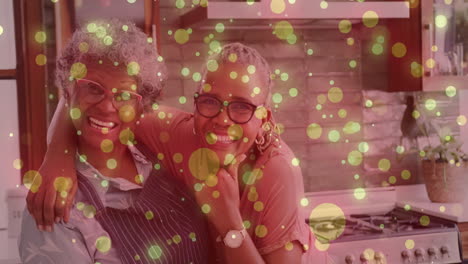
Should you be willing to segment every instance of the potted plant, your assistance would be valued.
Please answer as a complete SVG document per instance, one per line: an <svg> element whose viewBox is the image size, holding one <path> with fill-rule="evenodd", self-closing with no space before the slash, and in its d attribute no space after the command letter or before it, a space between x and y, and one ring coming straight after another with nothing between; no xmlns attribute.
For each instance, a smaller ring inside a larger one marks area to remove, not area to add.
<svg viewBox="0 0 468 264"><path fill-rule="evenodd" d="M462 151L461 147L463 143L452 135L451 130L446 126L441 126L437 119L423 117L424 110L419 112L421 115L417 121L419 127L427 140L427 145L420 151L420 155L423 159L422 162L423 174L428 195L432 202L446 203L459 202L463 201L468 195L468 155ZM437 136L431 137L431 133ZM434 138L436 142L434 145Z"/></svg>

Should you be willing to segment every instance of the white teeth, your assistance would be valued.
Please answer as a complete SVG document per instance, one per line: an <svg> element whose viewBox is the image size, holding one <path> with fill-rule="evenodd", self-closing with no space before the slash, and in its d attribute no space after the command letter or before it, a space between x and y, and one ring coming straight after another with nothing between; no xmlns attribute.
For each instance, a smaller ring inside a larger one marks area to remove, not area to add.
<svg viewBox="0 0 468 264"><path fill-rule="evenodd" d="M115 124L114 122L106 122L96 119L92 117L89 117L90 122L91 126L95 128L100 129L104 127L108 128L112 128L116 125Z"/></svg>
<svg viewBox="0 0 468 264"><path fill-rule="evenodd" d="M221 135L217 135L217 141L219 142L226 143L230 143L234 141L229 137L230 136Z"/></svg>

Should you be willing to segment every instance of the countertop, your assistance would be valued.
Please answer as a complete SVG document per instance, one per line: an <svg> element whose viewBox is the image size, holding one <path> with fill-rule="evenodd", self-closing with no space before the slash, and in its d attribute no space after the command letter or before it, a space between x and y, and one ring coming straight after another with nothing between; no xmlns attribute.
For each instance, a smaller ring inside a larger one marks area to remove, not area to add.
<svg viewBox="0 0 468 264"><path fill-rule="evenodd" d="M410 206L412 210L436 216L453 221L459 223L468 222L468 210L463 209L468 207L468 199L466 199L460 203L434 203L429 200L424 184L417 184L413 185L397 186L396 191L397 206L402 207L406 205ZM468 189L467 192L468 195Z"/></svg>

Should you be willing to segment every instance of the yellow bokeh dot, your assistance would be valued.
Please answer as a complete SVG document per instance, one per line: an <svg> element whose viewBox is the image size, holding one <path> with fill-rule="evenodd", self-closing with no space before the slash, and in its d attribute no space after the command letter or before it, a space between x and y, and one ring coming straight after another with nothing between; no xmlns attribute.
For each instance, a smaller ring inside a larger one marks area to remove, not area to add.
<svg viewBox="0 0 468 264"><path fill-rule="evenodd" d="M74 120L79 119L81 116L81 110L78 108L74 108L70 109L70 117Z"/></svg>
<svg viewBox="0 0 468 264"><path fill-rule="evenodd" d="M101 149L104 153L108 153L112 152L112 151L114 147L113 141L112 141L108 139L104 139L104 141L103 139L100 145Z"/></svg>
<svg viewBox="0 0 468 264"><path fill-rule="evenodd" d="M366 27L370 28L374 27L378 24L379 18L378 14L374 11L367 11L363 14L362 19L363 23Z"/></svg>
<svg viewBox="0 0 468 264"><path fill-rule="evenodd" d="M224 24L222 23L217 23L215 27L215 30L219 33L220 33L224 32L225 28Z"/></svg>
<svg viewBox="0 0 468 264"><path fill-rule="evenodd" d="M431 111L435 109L437 105L437 102L433 99L427 99L425 102L425 107L426 109Z"/></svg>
<svg viewBox="0 0 468 264"><path fill-rule="evenodd" d="M44 43L46 40L46 33L42 31L38 31L40 32L36 32L35 36L35 40L39 43Z"/></svg>
<svg viewBox="0 0 468 264"><path fill-rule="evenodd" d="M427 60L426 63L426 67L430 68L431 69L435 67L436 61L433 59L431 58Z"/></svg>
<svg viewBox="0 0 468 264"><path fill-rule="evenodd" d="M257 237L261 238L265 237L268 233L268 229L267 228L265 225L257 225L255 229L255 233Z"/></svg>
<svg viewBox="0 0 468 264"><path fill-rule="evenodd" d="M362 153L368 152L369 150L369 144L366 142L360 142L358 146L358 150Z"/></svg>
<svg viewBox="0 0 468 264"><path fill-rule="evenodd" d="M389 183L391 184L395 184L397 180L395 176L390 176L388 180Z"/></svg>
<svg viewBox="0 0 468 264"><path fill-rule="evenodd" d="M411 75L416 78L418 78L422 77L423 71L423 65L420 64L416 62L412 62L410 68L411 66Z"/></svg>
<svg viewBox="0 0 468 264"><path fill-rule="evenodd" d="M338 112L338 116L341 118L346 118L347 114L347 111L344 109L340 109Z"/></svg>
<svg viewBox="0 0 468 264"><path fill-rule="evenodd" d="M361 125L359 123L352 121L348 121L343 128L343 132L346 134L354 134L360 131L361 129Z"/></svg>
<svg viewBox="0 0 468 264"><path fill-rule="evenodd" d="M175 31L174 37L175 41L179 44L184 44L188 42L189 40L189 33L185 30L183 29L179 29Z"/></svg>
<svg viewBox="0 0 468 264"><path fill-rule="evenodd" d="M343 210L338 206L332 203L321 203L312 210L309 216L310 227L315 235L315 237L320 238L321 241L327 243L339 237L343 232L345 228L345 223L346 219ZM332 230L327 229L323 230L319 228L314 228L314 222L319 221L325 217L329 219L333 219L341 223L335 226Z"/></svg>
<svg viewBox="0 0 468 264"><path fill-rule="evenodd" d="M441 212L445 212L446 211L446 207L442 205L442 206L439 207L439 209Z"/></svg>
<svg viewBox="0 0 468 264"><path fill-rule="evenodd" d="M315 123L311 123L307 128L307 130L306 132L309 138L314 139L319 139L322 133L322 128L319 124Z"/></svg>
<svg viewBox="0 0 468 264"><path fill-rule="evenodd" d="M322 243L320 240L316 239L314 244L317 250L322 251L327 251L330 246L330 244L328 243Z"/></svg>
<svg viewBox="0 0 468 264"><path fill-rule="evenodd" d="M210 42L209 47L212 52L219 53L221 50L221 45L219 41L214 40Z"/></svg>
<svg viewBox="0 0 468 264"><path fill-rule="evenodd" d="M127 71L128 75L133 76L138 75L140 71L140 66L137 62L133 61L129 63L128 63L127 67Z"/></svg>
<svg viewBox="0 0 468 264"><path fill-rule="evenodd" d="M234 161L235 157L233 154L229 153L227 154L226 154L225 158L223 163L224 163L225 166L230 164Z"/></svg>
<svg viewBox="0 0 468 264"><path fill-rule="evenodd" d="M430 224L430 220L429 216L425 215L424 215L420 217L419 221L422 226L428 226Z"/></svg>
<svg viewBox="0 0 468 264"><path fill-rule="evenodd" d="M132 105L125 105L119 108L119 116L120 120L126 123L131 122L135 119L136 114L136 110L135 109Z"/></svg>
<svg viewBox="0 0 468 264"><path fill-rule="evenodd" d="M271 0L270 5L271 11L276 14L280 14L285 11L286 5L284 0Z"/></svg>
<svg viewBox="0 0 468 264"><path fill-rule="evenodd" d="M445 92L448 97L452 97L456 96L457 92L457 90L454 86L450 85L451 86L447 86L445 90Z"/></svg>
<svg viewBox="0 0 468 264"><path fill-rule="evenodd" d="M354 190L354 197L359 200L361 200L365 198L366 196L366 192L364 188L357 188L355 189Z"/></svg>
<svg viewBox="0 0 468 264"><path fill-rule="evenodd" d="M237 58L237 54L233 53L232 53L228 55L228 60L233 63L234 63L236 62L238 57Z"/></svg>
<svg viewBox="0 0 468 264"><path fill-rule="evenodd" d="M204 92L210 92L212 88L212 86L210 84L206 83L202 86L204 87L202 88Z"/></svg>
<svg viewBox="0 0 468 264"><path fill-rule="evenodd" d="M340 32L344 34L348 33L350 32L352 28L352 24L350 20L341 20L339 23L338 27Z"/></svg>
<svg viewBox="0 0 468 264"><path fill-rule="evenodd" d="M183 155L180 153L176 153L173 155L173 159L175 163L181 163L183 160Z"/></svg>
<svg viewBox="0 0 468 264"><path fill-rule="evenodd" d="M54 181L54 189L58 192L69 191L72 186L72 182L70 178L62 177L56 177Z"/></svg>
<svg viewBox="0 0 468 264"><path fill-rule="evenodd" d="M247 72L250 74L254 74L256 71L256 67L253 65L249 65L247 68Z"/></svg>
<svg viewBox="0 0 468 264"><path fill-rule="evenodd" d="M189 169L193 177L199 180L206 180L207 176L211 174L216 175L220 167L220 162L218 156L214 151L207 148L200 148L192 153L189 159Z"/></svg>
<svg viewBox="0 0 468 264"><path fill-rule="evenodd" d="M134 179L137 184L139 184L143 183L144 179L144 176L140 174L137 174Z"/></svg>
<svg viewBox="0 0 468 264"><path fill-rule="evenodd" d="M206 185L210 187L213 187L217 185L218 181L218 177L216 176L217 175L212 174L208 175L206 180L205 181Z"/></svg>
<svg viewBox="0 0 468 264"><path fill-rule="evenodd" d="M458 125L461 126L462 126L466 125L467 121L467 120L466 116L462 115L461 115L457 117L456 120Z"/></svg>
<svg viewBox="0 0 468 264"><path fill-rule="evenodd" d="M219 66L217 61L213 59L209 59L211 60L208 60L206 64L207 66L208 71L213 72L217 71Z"/></svg>
<svg viewBox="0 0 468 264"><path fill-rule="evenodd" d="M288 241L285 245L285 250L290 251L293 249L293 243L289 242Z"/></svg>
<svg viewBox="0 0 468 264"><path fill-rule="evenodd" d="M298 158L293 158L291 162L292 165L295 166L299 166L300 162Z"/></svg>
<svg viewBox="0 0 468 264"><path fill-rule="evenodd" d="M109 46L113 44L113 38L110 36L105 36L103 39L103 43L107 46Z"/></svg>
<svg viewBox="0 0 468 264"><path fill-rule="evenodd" d="M95 246L98 251L102 253L107 253L111 248L111 240L109 237L105 236L100 236L100 237L96 239Z"/></svg>
<svg viewBox="0 0 468 264"><path fill-rule="evenodd" d="M405 44L404 44L400 42L396 42L392 47L392 52L393 56L398 57L396 58L401 58L405 56L407 52L407 48L406 48Z"/></svg>
<svg viewBox="0 0 468 264"><path fill-rule="evenodd" d="M237 124L232 124L234 125L229 126L227 131L228 135L231 140L238 140L242 138L243 136L243 131L242 126L241 126Z"/></svg>
<svg viewBox="0 0 468 264"><path fill-rule="evenodd" d="M441 28L442 28L446 27L448 20L447 22L447 17L444 15L438 15L435 17L435 21L436 27Z"/></svg>
<svg viewBox="0 0 468 264"><path fill-rule="evenodd" d="M323 9L327 9L328 7L328 2L326 1L321 1L320 4L320 8Z"/></svg>
<svg viewBox="0 0 468 264"><path fill-rule="evenodd" d="M348 154L348 155L347 159L349 164L353 166L358 166L362 163L363 157L362 153L358 151L354 150Z"/></svg>
<svg viewBox="0 0 468 264"><path fill-rule="evenodd" d="M309 205L309 200L306 198L302 198L300 201L301 206L305 207Z"/></svg>
<svg viewBox="0 0 468 264"><path fill-rule="evenodd" d="M259 201L257 201L254 203L254 207L255 211L259 212L262 211L263 211L264 207L264 206L263 202Z"/></svg>
<svg viewBox="0 0 468 264"><path fill-rule="evenodd" d="M164 154L163 153L159 153L158 152L157 157L159 160L163 160L164 158Z"/></svg>
<svg viewBox="0 0 468 264"><path fill-rule="evenodd" d="M212 196L212 197L216 199L217 198L219 198L220 194L220 192L216 190L217 191L213 191Z"/></svg>
<svg viewBox="0 0 468 264"><path fill-rule="evenodd" d="M134 133L132 132L130 128L127 128L123 130L119 133L119 139L121 143L121 144L128 145L132 145L134 141L135 137Z"/></svg>
<svg viewBox="0 0 468 264"><path fill-rule="evenodd" d="M333 102L334 103L338 103L342 101L343 97L343 93L341 89L342 88L337 87L333 87L329 89L328 93L328 97L329 101Z"/></svg>
<svg viewBox="0 0 468 264"><path fill-rule="evenodd" d="M81 42L79 45L79 48L80 52L85 53L89 51L89 44L85 42Z"/></svg>
<svg viewBox="0 0 468 264"><path fill-rule="evenodd" d="M230 72L229 76L230 76L231 79L236 79L238 77L238 73L236 72Z"/></svg>
<svg viewBox="0 0 468 264"><path fill-rule="evenodd" d="M317 97L317 102L320 104L325 104L327 99L327 97L323 94L319 94Z"/></svg>
<svg viewBox="0 0 468 264"><path fill-rule="evenodd" d="M45 55L44 54L40 54L36 56L35 61L37 65L42 66L46 64L47 63L47 59Z"/></svg>
<svg viewBox="0 0 468 264"><path fill-rule="evenodd" d="M172 237L172 241L176 244L179 244L180 243L182 239L180 235L176 235Z"/></svg>
<svg viewBox="0 0 468 264"><path fill-rule="evenodd" d="M154 260L156 259L160 259L163 253L162 248L156 245L153 245L148 248L148 254L150 258L150 259Z"/></svg>
<svg viewBox="0 0 468 264"><path fill-rule="evenodd" d="M13 162L13 167L18 170L20 170L23 166L23 161L20 159L15 159Z"/></svg>
<svg viewBox="0 0 468 264"><path fill-rule="evenodd" d="M405 241L405 247L410 250L414 248L415 244L414 240L410 239L409 239Z"/></svg>
<svg viewBox="0 0 468 264"><path fill-rule="evenodd" d="M378 167L381 171L385 172L389 170L391 166L391 164L389 160L387 159L380 159L378 163Z"/></svg>
<svg viewBox="0 0 468 264"><path fill-rule="evenodd" d="M211 210L211 206L207 204L203 204L201 207L201 209L203 213L208 214Z"/></svg>
<svg viewBox="0 0 468 264"><path fill-rule="evenodd" d="M411 172L408 170L403 170L401 173L401 175L402 179L407 180L411 177Z"/></svg>
<svg viewBox="0 0 468 264"><path fill-rule="evenodd" d="M377 55L381 55L382 54L384 50L382 44L378 43L376 43L372 45L372 49L371 49L373 54Z"/></svg>
<svg viewBox="0 0 468 264"><path fill-rule="evenodd" d="M117 161L114 159L108 159L106 163L107 167L107 168L111 169L115 169L117 166Z"/></svg>
<svg viewBox="0 0 468 264"><path fill-rule="evenodd" d="M4 31L4 29L0 24L0 35L2 35Z"/></svg>
<svg viewBox="0 0 468 264"><path fill-rule="evenodd" d="M87 218L94 218L94 217L96 213L96 208L92 205L85 205L83 208L83 215Z"/></svg>
<svg viewBox="0 0 468 264"><path fill-rule="evenodd" d="M274 26L274 30L275 34L278 38L282 40L286 40L289 36L293 34L294 30L291 24L287 21L279 21L281 22L277 22Z"/></svg>
<svg viewBox="0 0 468 264"><path fill-rule="evenodd" d="M154 217L154 213L152 211L149 211L145 212L145 218L148 220L152 220Z"/></svg>
<svg viewBox="0 0 468 264"><path fill-rule="evenodd" d="M217 141L217 135L211 132L207 132L209 133L206 133L205 138L207 143L210 144L215 144Z"/></svg>
<svg viewBox="0 0 468 264"><path fill-rule="evenodd" d="M332 142L338 142L341 136L340 135L339 131L335 130L330 130L332 131L329 131L328 135L328 139Z"/></svg>
<svg viewBox="0 0 468 264"><path fill-rule="evenodd" d="M417 119L421 116L420 115L419 111L415 110L412 112L412 114L413 118Z"/></svg>
<svg viewBox="0 0 468 264"><path fill-rule="evenodd" d="M32 192L35 193L37 192L39 188L42 183L42 177L38 171L32 170L30 170L26 172L23 177L23 185Z"/></svg>
<svg viewBox="0 0 468 264"><path fill-rule="evenodd" d="M346 43L347 41L347 45L351 46L354 45L355 41L354 42L354 38L347 38Z"/></svg>
<svg viewBox="0 0 468 264"><path fill-rule="evenodd" d="M81 79L87 76L87 68L85 64L77 62L73 64L70 70L70 76L74 79Z"/></svg>

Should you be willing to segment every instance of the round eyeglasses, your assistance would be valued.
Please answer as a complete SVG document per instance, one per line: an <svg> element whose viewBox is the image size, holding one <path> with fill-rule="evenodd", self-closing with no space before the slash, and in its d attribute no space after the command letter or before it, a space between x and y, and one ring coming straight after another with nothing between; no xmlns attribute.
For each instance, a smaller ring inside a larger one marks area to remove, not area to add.
<svg viewBox="0 0 468 264"><path fill-rule="evenodd" d="M227 113L230 119L234 122L238 124L244 124L250 121L255 111L263 105L257 106L248 102L238 101L224 102L212 95L206 94L200 94L196 93L194 97L197 112L204 117L209 118L213 118L219 115L222 111L225 106L227 109Z"/></svg>
<svg viewBox="0 0 468 264"><path fill-rule="evenodd" d="M113 97L112 98L112 103L114 107L118 109L126 105L136 106L142 101L142 96L136 93L126 90L120 90L110 91L98 83L90 80L84 79L77 79L76 84L77 92L79 97L82 102L90 104L96 104L100 102L109 96Z"/></svg>

